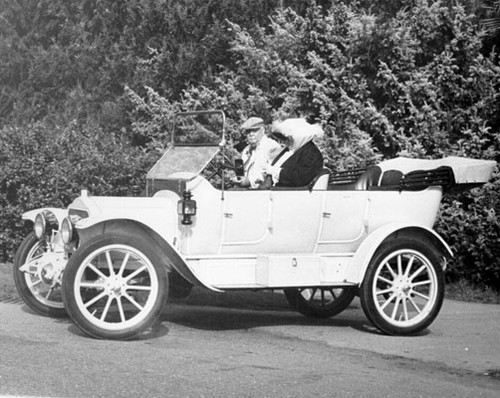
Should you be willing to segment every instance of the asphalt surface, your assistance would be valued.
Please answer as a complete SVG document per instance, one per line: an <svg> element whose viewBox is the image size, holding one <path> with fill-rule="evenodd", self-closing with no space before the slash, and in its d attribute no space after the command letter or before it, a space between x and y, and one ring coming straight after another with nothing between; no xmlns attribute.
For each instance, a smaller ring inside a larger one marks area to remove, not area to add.
<svg viewBox="0 0 500 398"><path fill-rule="evenodd" d="M309 319L293 312L178 305L171 305L166 309L161 326L153 333L139 340L127 342L94 340L85 336L67 319L52 319L36 315L20 302L0 303L0 396L89 397L306 397L378 397L500 397L500 306L447 301L437 319L428 331L413 337L392 337L379 334L368 322L361 311L359 302L355 301L351 307L335 318L324 320Z"/></svg>

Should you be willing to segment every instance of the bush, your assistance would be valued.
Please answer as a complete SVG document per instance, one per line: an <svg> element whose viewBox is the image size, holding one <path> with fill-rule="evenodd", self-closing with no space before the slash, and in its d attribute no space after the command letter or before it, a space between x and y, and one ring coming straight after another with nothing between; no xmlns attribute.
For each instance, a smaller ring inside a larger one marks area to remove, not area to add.
<svg viewBox="0 0 500 398"><path fill-rule="evenodd" d="M483 287L487 286L500 292L500 182L498 168L493 180L480 189L474 189L469 193L455 196L443 202L436 229L450 245L455 255L454 260L450 263L447 273L448 280L454 282L464 279Z"/></svg>
<svg viewBox="0 0 500 398"><path fill-rule="evenodd" d="M21 218L23 212L44 206L65 207L78 195L81 189L88 189L92 195L132 195L137 187L145 188L145 174L157 157L156 153L131 147L129 143L95 128L81 127L74 125L62 127L40 122L26 127L6 127L0 130L0 140L2 144L0 155L1 172L0 177L0 261L11 260L14 252L27 232L27 228Z"/></svg>

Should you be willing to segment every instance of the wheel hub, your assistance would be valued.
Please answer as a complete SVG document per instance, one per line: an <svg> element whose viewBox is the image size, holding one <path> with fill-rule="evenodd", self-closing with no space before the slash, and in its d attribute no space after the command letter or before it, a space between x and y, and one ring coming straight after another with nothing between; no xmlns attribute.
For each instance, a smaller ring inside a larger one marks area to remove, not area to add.
<svg viewBox="0 0 500 398"><path fill-rule="evenodd" d="M411 292L412 288L411 282L408 279L404 278L398 278L394 283L394 289L397 293L398 297L403 298L409 297Z"/></svg>
<svg viewBox="0 0 500 398"><path fill-rule="evenodd" d="M64 256L64 252L48 252L20 267L20 271L34 275L40 279L45 285L53 286L58 283L60 283L61 276L67 261Z"/></svg>
<svg viewBox="0 0 500 398"><path fill-rule="evenodd" d="M52 284L55 274L54 269L55 271L55 267L51 264L53 263L51 263L44 265L41 269L39 275L43 282L48 285Z"/></svg>
<svg viewBox="0 0 500 398"><path fill-rule="evenodd" d="M126 284L123 278L115 277L109 279L107 285L108 290L108 294L113 296L116 297L121 297L125 292L126 288Z"/></svg>

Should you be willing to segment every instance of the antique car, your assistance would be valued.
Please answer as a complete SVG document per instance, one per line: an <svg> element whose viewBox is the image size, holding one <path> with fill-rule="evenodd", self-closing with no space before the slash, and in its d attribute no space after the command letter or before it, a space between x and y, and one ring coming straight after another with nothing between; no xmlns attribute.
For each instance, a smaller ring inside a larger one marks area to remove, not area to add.
<svg viewBox="0 0 500 398"><path fill-rule="evenodd" d="M77 326L90 336L108 339L128 339L138 337L158 321L169 296L186 296L194 285L219 292L241 289L283 291L292 308L309 317L330 317L344 311L357 295L368 320L384 334L414 335L429 326L440 312L444 294L444 269L452 253L448 245L433 229L443 193L476 187L489 180L497 162L455 157L433 160L394 158L365 169L334 172L324 169L308 186L260 190L229 187L226 176L235 168L225 157L225 116L221 110L182 113L177 117L191 134L183 133L182 128L172 130L170 145L148 175L144 197L96 197L83 190L67 209L45 208L26 212L22 218L33 222L34 230L25 240L16 254L14 271L17 288L28 305L41 314L56 316L68 314ZM220 119L216 128L201 127L200 119ZM189 137L197 137L195 144L187 143ZM216 143L202 142L216 137Z"/></svg>

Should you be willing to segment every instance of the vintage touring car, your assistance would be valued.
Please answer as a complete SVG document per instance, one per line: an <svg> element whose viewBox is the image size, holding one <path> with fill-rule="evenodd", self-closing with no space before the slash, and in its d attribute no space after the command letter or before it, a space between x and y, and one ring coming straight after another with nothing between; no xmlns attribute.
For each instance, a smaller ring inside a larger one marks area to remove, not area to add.
<svg viewBox="0 0 500 398"><path fill-rule="evenodd" d="M443 301L445 260L453 254L442 238L432 229L443 193L453 189L475 187L488 181L497 162L452 157L436 160L392 159L366 169L333 173L325 169L307 187L260 190L227 188L222 165L214 187L214 175L202 174L224 150L225 136L223 111L181 113L182 126L199 127L201 118L218 118L221 128L211 130L205 127L194 137L218 135L216 145L202 144L188 145L181 129L173 130L171 144L147 176L146 197L94 197L84 191L66 209L46 208L26 212L22 218L33 221L34 231L25 240L16 254L14 271L17 288L25 301L31 308L45 315L61 316L67 313L81 330L95 338L126 339L137 337L158 321L168 296L186 296L195 285L219 292L237 289L278 289L283 291L292 308L310 317L331 317L346 309L357 294L367 317L382 333L404 335L415 334L429 326L437 316Z"/></svg>

